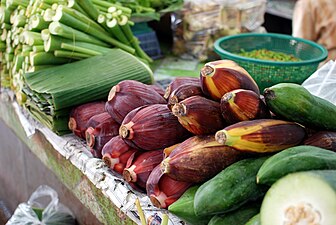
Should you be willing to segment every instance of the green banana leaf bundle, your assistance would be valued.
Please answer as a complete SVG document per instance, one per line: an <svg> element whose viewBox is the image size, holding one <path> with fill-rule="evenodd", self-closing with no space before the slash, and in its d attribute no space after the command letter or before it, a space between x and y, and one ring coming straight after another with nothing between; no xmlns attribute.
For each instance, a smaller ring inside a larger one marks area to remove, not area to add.
<svg viewBox="0 0 336 225"><path fill-rule="evenodd" d="M94 101L101 100L107 100L108 93L114 85L123 80L136 80L148 84L153 83L153 74L150 68L136 57L120 49L112 49L103 55L96 56L79 61L49 68L34 72L24 74L24 87L23 92L27 95L27 99L24 105L33 116L36 119L56 133L60 135L70 132L67 123L68 123L70 110L75 106Z"/></svg>

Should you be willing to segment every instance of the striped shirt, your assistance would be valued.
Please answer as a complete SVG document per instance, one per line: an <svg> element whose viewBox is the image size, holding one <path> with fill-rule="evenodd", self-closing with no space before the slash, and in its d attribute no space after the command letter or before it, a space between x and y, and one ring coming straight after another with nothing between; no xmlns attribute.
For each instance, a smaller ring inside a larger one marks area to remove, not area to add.
<svg viewBox="0 0 336 225"><path fill-rule="evenodd" d="M320 44L324 46L328 51L328 57L327 61L336 59L336 0L298 0L295 5L293 16L293 36L311 40Z"/></svg>

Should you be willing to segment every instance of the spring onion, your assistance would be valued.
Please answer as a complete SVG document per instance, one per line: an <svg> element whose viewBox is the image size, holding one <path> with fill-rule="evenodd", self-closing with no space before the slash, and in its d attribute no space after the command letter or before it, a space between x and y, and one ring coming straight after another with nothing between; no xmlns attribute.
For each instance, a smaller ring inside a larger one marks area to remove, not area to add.
<svg viewBox="0 0 336 225"><path fill-rule="evenodd" d="M77 30L71 27L65 25L59 22L51 22L49 26L49 30L51 34L59 36L77 41L81 41L99 45L107 47L109 46L108 44L94 37L83 32Z"/></svg>

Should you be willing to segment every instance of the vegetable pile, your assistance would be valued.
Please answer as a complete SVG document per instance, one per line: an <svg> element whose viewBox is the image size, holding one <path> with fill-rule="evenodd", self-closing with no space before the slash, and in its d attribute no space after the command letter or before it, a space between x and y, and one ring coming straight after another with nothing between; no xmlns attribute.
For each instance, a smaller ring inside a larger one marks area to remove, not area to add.
<svg viewBox="0 0 336 225"><path fill-rule="evenodd" d="M104 54L79 61L62 65L39 71L24 74L24 83L22 91L27 97L24 105L33 115L36 118L56 133L59 134L69 133L68 124L70 110L73 107L87 102L101 100L105 99L111 87L124 79L131 79L140 81L149 84L153 82L153 75L151 69L146 65L130 54L119 49L110 49Z"/></svg>
<svg viewBox="0 0 336 225"><path fill-rule="evenodd" d="M83 0L79 1L69 0L38 0L34 1L26 0L1 0L0 7L0 49L1 55L0 60L2 65L1 76L1 85L4 87L10 87L15 91L19 103L23 103L26 96L22 93L23 83L23 74L30 72L35 72L44 69L104 54L112 48L119 48L137 57L146 63L153 61L140 47L139 41L133 34L130 27L135 23L131 21L132 13L132 9L117 2L113 2L101 0Z"/></svg>
<svg viewBox="0 0 336 225"><path fill-rule="evenodd" d="M265 49L258 49L250 51L246 51L242 49L238 54L245 57L256 59L273 61L290 62L296 62L301 60L290 54L282 53L284 52L273 51Z"/></svg>
<svg viewBox="0 0 336 225"><path fill-rule="evenodd" d="M300 85L291 83L281 83L265 89L262 96L256 83L246 70L231 60L220 60L206 63L200 71L200 78L180 77L171 82L164 93L157 87L130 80L125 80L112 87L104 103L91 102L72 109L68 127L79 137L85 139L94 156L102 159L111 170L121 175L136 190L146 192L154 206L168 210L190 224L234 224L259 224L283 224L309 220L322 224L334 224L336 193L334 178L336 172L319 172L315 170L335 170L336 150L336 106L325 100L312 95ZM92 109L92 104L106 105L96 114ZM312 171L304 175L295 174L300 171ZM282 179L288 179L288 189ZM273 192L283 196L281 200ZM308 189L308 183L313 187Z"/></svg>

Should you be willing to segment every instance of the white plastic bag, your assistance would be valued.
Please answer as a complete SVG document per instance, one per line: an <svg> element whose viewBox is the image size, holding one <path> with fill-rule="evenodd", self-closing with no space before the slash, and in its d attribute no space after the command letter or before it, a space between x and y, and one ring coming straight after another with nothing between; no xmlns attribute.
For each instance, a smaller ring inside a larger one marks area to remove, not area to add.
<svg viewBox="0 0 336 225"><path fill-rule="evenodd" d="M6 225L70 225L75 224L75 219L70 210L59 202L58 196L55 190L46 185L41 185L32 194L27 203L22 203L18 206L13 215ZM50 201L47 203L45 203L45 197L49 197ZM38 215L40 211L41 215Z"/></svg>
<svg viewBox="0 0 336 225"><path fill-rule="evenodd" d="M320 68L313 74L307 79L303 82L302 86L305 87L308 91L314 95L329 101L335 105L336 105L336 62L331 60Z"/></svg>

